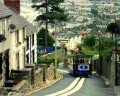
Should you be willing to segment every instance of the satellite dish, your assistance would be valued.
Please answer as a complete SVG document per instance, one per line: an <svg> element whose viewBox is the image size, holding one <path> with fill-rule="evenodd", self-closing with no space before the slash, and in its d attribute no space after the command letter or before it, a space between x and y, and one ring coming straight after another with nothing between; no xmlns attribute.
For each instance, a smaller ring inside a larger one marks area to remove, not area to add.
<svg viewBox="0 0 120 96"><path fill-rule="evenodd" d="M10 24L10 29L15 29L16 27L14 24Z"/></svg>

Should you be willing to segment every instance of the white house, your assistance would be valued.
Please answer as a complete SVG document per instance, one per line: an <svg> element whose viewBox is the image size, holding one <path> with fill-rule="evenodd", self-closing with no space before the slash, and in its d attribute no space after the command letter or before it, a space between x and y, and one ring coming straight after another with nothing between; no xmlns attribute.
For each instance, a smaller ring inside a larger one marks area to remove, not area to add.
<svg viewBox="0 0 120 96"><path fill-rule="evenodd" d="M21 17L19 15L12 11L1 2L0 3L0 31L1 29L0 34L1 38L0 39L1 39L0 46L0 66L1 66L0 68L2 69L0 75L1 73L3 78L2 80L3 82L0 84L3 85L5 80L8 80L9 78L10 73L12 69L20 69L24 68L24 67L26 63L25 59L26 55L25 52L26 54L26 41L24 39L26 36L26 28L27 22Z"/></svg>

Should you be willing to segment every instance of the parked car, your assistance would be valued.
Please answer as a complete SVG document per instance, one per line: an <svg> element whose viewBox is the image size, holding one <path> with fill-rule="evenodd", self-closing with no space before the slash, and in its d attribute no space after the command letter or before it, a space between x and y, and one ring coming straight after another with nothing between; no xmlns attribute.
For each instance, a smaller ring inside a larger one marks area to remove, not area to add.
<svg viewBox="0 0 120 96"><path fill-rule="evenodd" d="M44 55L48 53L46 50L47 49L41 49L40 52L43 56Z"/></svg>

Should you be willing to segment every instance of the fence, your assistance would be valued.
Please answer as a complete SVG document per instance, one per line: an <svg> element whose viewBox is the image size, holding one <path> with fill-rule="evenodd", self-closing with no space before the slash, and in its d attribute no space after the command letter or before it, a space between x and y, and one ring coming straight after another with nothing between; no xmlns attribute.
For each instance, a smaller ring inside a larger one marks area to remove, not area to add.
<svg viewBox="0 0 120 96"><path fill-rule="evenodd" d="M101 76L102 76L110 82L111 86L114 86L115 82L115 61L114 54L111 58L112 62L110 63L103 62L102 58L100 61L99 59L93 60L93 71L96 70L96 73ZM120 85L120 61L118 61L117 64L117 84Z"/></svg>

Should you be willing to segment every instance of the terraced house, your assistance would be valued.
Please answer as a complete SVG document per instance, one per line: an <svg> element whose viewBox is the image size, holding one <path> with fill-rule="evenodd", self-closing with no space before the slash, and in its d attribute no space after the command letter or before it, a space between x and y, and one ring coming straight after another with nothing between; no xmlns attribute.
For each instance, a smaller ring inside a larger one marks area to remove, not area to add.
<svg viewBox="0 0 120 96"><path fill-rule="evenodd" d="M38 51L34 50L38 48L35 48L36 40L36 35L32 35L35 33L36 33L35 27L27 21L22 17L19 14L13 7L9 7L9 8L6 6L0 1L0 86L4 85L4 82L7 80L9 80L11 70L13 69L16 70L20 70L24 68L27 62L26 61L26 47L28 43L26 43L27 38L28 38L32 37L30 41L32 41L32 46L29 47L30 51L28 53L30 52L31 57L35 58L37 52ZM34 59L34 62L36 62L36 59ZM30 43L29 45L31 45Z"/></svg>

